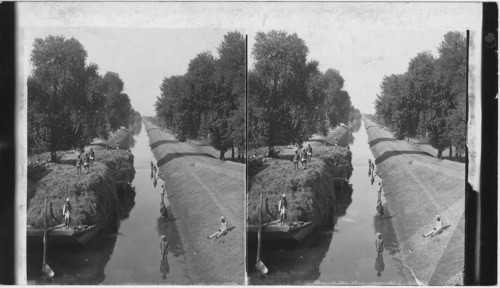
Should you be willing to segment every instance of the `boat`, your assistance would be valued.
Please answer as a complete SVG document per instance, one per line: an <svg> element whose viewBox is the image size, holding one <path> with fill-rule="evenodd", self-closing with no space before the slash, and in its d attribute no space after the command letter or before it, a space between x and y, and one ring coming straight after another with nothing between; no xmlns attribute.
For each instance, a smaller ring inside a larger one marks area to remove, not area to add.
<svg viewBox="0 0 500 288"><path fill-rule="evenodd" d="M48 238L50 243L65 244L79 244L84 245L94 238L102 228L102 225L97 224L95 225L80 225L74 226L69 229L66 229L65 224L61 224L54 226L47 229ZM36 228L28 224L27 229L27 241L42 241L43 239L44 229Z"/></svg>
<svg viewBox="0 0 500 288"><path fill-rule="evenodd" d="M310 234L315 229L318 224L315 220L306 222L304 221L300 221L288 222L284 224L280 224L280 220L275 220L262 225L262 240L267 242L271 242L288 241L300 242ZM259 225L248 225L247 230L248 236L252 239L257 237Z"/></svg>

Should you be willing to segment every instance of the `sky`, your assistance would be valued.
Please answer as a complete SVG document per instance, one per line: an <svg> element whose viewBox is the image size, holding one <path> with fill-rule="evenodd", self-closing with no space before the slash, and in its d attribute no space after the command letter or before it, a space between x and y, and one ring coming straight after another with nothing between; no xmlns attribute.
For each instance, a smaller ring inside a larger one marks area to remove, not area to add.
<svg viewBox="0 0 500 288"><path fill-rule="evenodd" d="M29 74L29 54L32 48L33 39L55 34L78 39L88 52L88 62L98 63L102 76L108 71L117 72L125 83L125 91L131 99L132 106L143 115L154 115L154 104L160 93L159 87L164 77L183 74L187 71L189 61L202 51L210 51L216 56L216 49L227 32L236 30L248 35L249 59L250 69L253 63L251 51L256 33L269 31L273 29L294 33L304 40L309 49L308 60L319 60L321 72L331 68L338 69L345 81L344 89L349 92L353 105L364 113L373 113L376 95L380 93L380 83L385 75L405 72L409 61L420 52L427 50L438 56L437 48L446 32L471 30L473 35L480 30L482 5L478 3L330 3L323 2L305 3L253 3L247 2L225 3L221 2L203 3L198 2L180 3L130 3L122 2L100 3L95 2L79 3L70 2L54 3L20 3L20 26L23 32L21 40L24 47L25 75Z"/></svg>

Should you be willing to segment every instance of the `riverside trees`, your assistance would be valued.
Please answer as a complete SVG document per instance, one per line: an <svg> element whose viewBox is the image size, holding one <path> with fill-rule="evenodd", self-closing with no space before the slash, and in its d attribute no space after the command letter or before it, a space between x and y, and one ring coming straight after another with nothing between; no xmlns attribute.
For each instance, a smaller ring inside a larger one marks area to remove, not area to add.
<svg viewBox="0 0 500 288"><path fill-rule="evenodd" d="M438 48L439 56L436 60L430 52L422 52L410 60L408 70L403 74L392 75L384 77L381 86L381 93L375 102L376 114L383 119L386 125L393 129L397 138L410 137L421 135L428 135L430 144L438 150L438 157L442 159L442 151L450 145L450 158L451 156L451 144L462 151L465 147L465 132L466 124L465 109L466 93L465 89L466 77L466 42L462 33L456 32L448 32Z"/></svg>
<svg viewBox="0 0 500 288"><path fill-rule="evenodd" d="M248 86L249 91L248 108L248 143L250 148L265 146L284 145L294 143L301 143L316 133L326 134L329 128L337 125L342 122L347 123L351 112L354 112L349 95L343 88L344 80L337 70L329 69L324 73L319 71L317 61L307 61L308 48L303 40L295 34L290 35L282 31L271 31L267 33L257 33L252 53L255 60L254 69L249 72Z"/></svg>
<svg viewBox="0 0 500 288"><path fill-rule="evenodd" d="M209 138L212 146L221 152L219 157L223 160L225 152L237 146L240 153L244 150L245 138L245 67L246 52L244 36L238 32L229 32L224 36L224 40L217 49L219 58L214 57L210 52L202 52L189 62L188 70L185 75L172 76L164 79L160 87L161 95L155 104L156 114L177 136L178 140L194 139L200 136Z"/></svg>
<svg viewBox="0 0 500 288"><path fill-rule="evenodd" d="M54 152L58 150L63 150L83 147L91 143L96 136L106 138L109 132L118 129L121 125L128 126L133 110L130 105L130 100L127 95L122 93L123 83L116 73L112 73L113 82L108 79L108 74L103 78L98 73L98 66L93 63L86 65L87 53L81 43L74 38L68 39L61 36L49 36L44 39L35 39L31 56L33 70L28 79L28 153L38 153L46 151ZM116 94L121 94L118 101L113 100ZM114 113L112 109L118 109L120 113ZM113 118L115 114L119 114L118 119ZM115 85L111 88L111 82Z"/></svg>

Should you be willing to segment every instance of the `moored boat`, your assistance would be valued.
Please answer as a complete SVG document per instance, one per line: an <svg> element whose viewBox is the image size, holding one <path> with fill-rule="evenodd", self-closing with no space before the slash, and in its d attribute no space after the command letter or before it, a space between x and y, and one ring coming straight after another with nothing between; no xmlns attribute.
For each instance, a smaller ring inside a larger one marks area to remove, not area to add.
<svg viewBox="0 0 500 288"><path fill-rule="evenodd" d="M300 242L310 234L315 229L317 225L317 221L310 221L306 222L302 221L292 222L288 222L282 225L279 220L276 220L271 222L263 224L262 227L262 240L267 242L286 241L293 241ZM252 239L257 237L258 225L248 225L247 230L248 236Z"/></svg>
<svg viewBox="0 0 500 288"><path fill-rule="evenodd" d="M66 229L65 224L60 224L53 227L47 228L48 239L49 237L49 243L66 244L81 244L83 245L87 243L95 237L103 226L98 224L94 225L79 225ZM35 228L29 225L27 227L27 241L42 241L43 237L44 229Z"/></svg>

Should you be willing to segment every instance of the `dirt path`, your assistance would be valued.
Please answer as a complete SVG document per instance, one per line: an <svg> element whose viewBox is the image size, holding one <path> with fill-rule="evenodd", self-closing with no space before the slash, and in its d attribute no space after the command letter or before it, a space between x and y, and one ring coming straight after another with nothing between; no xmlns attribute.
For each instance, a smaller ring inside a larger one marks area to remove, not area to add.
<svg viewBox="0 0 500 288"><path fill-rule="evenodd" d="M404 265L410 269L418 284L427 285L445 285L454 284L460 281L464 265L464 228L465 164L438 159L421 150L404 140L396 140L390 132L381 129L369 120L364 119L371 147L384 188L384 193L387 199L399 241ZM446 229L440 234L432 238L425 238L421 236L433 228L437 213L442 217Z"/></svg>
<svg viewBox="0 0 500 288"><path fill-rule="evenodd" d="M176 141L173 135L160 131L151 123L145 121L145 127L150 140L150 145L159 168L160 177L166 182L167 192L173 214L176 219L185 249L191 277L194 284L243 284L245 267L244 250L244 172L244 164L220 161L207 153L199 152L189 144ZM207 236L213 233L220 227L220 216L225 216L230 232L226 235L217 239L207 239Z"/></svg>

